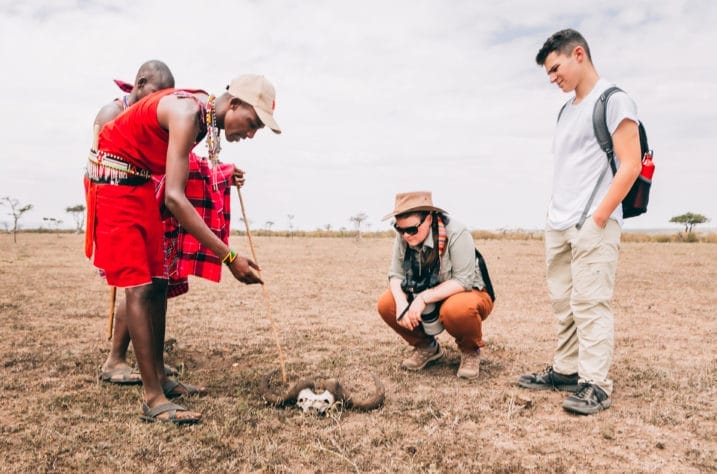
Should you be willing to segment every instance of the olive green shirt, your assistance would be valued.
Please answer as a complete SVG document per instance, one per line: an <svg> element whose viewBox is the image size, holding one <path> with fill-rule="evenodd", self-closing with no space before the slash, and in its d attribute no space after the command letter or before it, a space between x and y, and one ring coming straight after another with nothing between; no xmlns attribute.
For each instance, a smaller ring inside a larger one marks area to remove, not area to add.
<svg viewBox="0 0 717 474"><path fill-rule="evenodd" d="M467 292L475 288L482 290L485 286L475 253L475 246L472 236L465 226L451 218L446 226L446 249L440 260L439 279L440 283L453 279L460 283ZM402 266L406 254L407 244L400 235L396 235L390 269L388 275L389 280L393 278L405 280L405 273ZM432 229L419 250L423 253L436 245Z"/></svg>

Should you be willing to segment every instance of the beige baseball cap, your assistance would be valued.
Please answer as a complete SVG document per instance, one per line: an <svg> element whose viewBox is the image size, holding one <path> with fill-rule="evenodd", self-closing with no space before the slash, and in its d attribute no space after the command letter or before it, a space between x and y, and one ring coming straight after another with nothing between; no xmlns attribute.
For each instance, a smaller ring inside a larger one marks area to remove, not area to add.
<svg viewBox="0 0 717 474"><path fill-rule="evenodd" d="M275 106L275 88L263 75L245 74L233 79L227 89L230 94L253 106L260 120L268 127L277 134L281 133L281 129L273 117L273 113Z"/></svg>

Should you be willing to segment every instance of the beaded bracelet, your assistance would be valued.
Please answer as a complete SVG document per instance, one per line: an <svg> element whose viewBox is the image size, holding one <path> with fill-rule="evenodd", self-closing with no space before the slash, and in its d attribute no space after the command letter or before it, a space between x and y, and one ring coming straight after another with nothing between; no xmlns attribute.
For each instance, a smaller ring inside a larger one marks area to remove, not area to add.
<svg viewBox="0 0 717 474"><path fill-rule="evenodd" d="M237 257L237 253L233 250L230 249L229 253L222 259L222 263L225 263L228 267Z"/></svg>

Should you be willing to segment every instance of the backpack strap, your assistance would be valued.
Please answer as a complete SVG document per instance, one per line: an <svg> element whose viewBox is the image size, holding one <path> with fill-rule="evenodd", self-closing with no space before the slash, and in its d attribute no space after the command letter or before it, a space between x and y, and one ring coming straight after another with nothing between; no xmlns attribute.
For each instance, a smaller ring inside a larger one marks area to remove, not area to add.
<svg viewBox="0 0 717 474"><path fill-rule="evenodd" d="M475 248L475 256L478 263L482 278L484 283L485 289L491 298L494 303L495 300L495 295L491 280L487 268L487 266L483 257L479 251Z"/></svg>
<svg viewBox="0 0 717 474"><path fill-rule="evenodd" d="M573 99L571 99L564 103L559 112L556 122L560 122L559 121L564 111L568 105L572 100Z"/></svg>
<svg viewBox="0 0 717 474"><path fill-rule="evenodd" d="M604 91L600 96L596 102L593 111L593 125L594 133L600 147L606 154L608 162L614 176L616 169L612 139L607 126L606 119L606 109L608 100L613 93L623 91L619 87L613 86ZM579 229L583 226L592 203L605 175L606 169L601 174L589 198L578 222L575 227Z"/></svg>

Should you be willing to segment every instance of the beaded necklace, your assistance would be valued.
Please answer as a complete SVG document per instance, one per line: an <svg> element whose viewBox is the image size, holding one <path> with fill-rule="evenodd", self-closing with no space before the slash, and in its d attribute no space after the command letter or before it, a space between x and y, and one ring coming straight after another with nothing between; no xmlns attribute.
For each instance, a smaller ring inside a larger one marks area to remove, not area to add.
<svg viewBox="0 0 717 474"><path fill-rule="evenodd" d="M206 144L208 151L208 156L213 170L219 161L218 156L221 150L220 136L219 129L216 124L216 117L215 96L210 94L206 107L205 116L206 130L207 128ZM216 173L213 173L212 185L214 190L217 191L218 187Z"/></svg>
<svg viewBox="0 0 717 474"><path fill-rule="evenodd" d="M216 119L215 96L211 94L206 105L205 119L207 131L206 144L208 151L209 158L213 166L217 164L219 152L221 151L220 136L219 130L216 124Z"/></svg>

